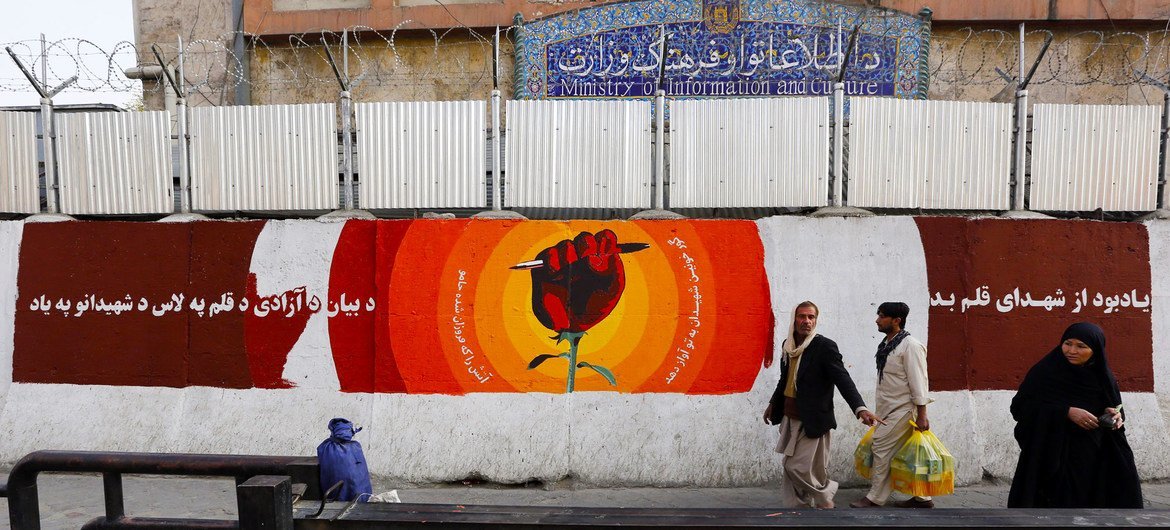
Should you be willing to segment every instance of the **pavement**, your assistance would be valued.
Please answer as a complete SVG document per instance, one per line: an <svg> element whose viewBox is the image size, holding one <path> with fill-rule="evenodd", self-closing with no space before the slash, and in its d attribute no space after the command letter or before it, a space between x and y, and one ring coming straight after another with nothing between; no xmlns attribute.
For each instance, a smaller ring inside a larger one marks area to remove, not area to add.
<svg viewBox="0 0 1170 530"><path fill-rule="evenodd" d="M396 490L403 503L570 507L687 508L780 508L777 487L709 488L598 488L559 484L510 487L488 484L399 485L375 480L375 492ZM236 515L235 485L231 479L213 479L148 476L126 476L123 480L126 514L147 517L176 517L214 519L233 519ZM43 529L75 529L104 513L101 478L97 475L69 475L45 473L38 481ZM1009 486L1003 483L986 482L957 488L955 494L936 498L937 508L997 509L1005 507ZM1143 491L1147 508L1170 510L1170 482L1144 483ZM847 504L864 496L866 489L841 489L835 499L839 510L851 510ZM7 500L0 498L0 513L7 514ZM9 528L7 516L0 518L0 528Z"/></svg>

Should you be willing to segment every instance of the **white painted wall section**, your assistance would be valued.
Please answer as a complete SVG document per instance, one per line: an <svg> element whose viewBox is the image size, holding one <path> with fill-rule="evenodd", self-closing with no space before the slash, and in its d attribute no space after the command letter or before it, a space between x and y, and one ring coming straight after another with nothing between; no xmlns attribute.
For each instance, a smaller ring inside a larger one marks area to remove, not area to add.
<svg viewBox="0 0 1170 530"><path fill-rule="evenodd" d="M329 277L331 261L344 223L330 223L287 221L271 221L266 223L254 247L250 270L257 277L257 291L260 296L269 296L304 287L306 301L315 295L324 305L329 299ZM282 378L297 386L327 389L339 391L340 385L330 348L327 311L317 311L310 316L304 331L288 355Z"/></svg>
<svg viewBox="0 0 1170 530"><path fill-rule="evenodd" d="M19 251L23 228L23 221L5 221L0 223L0 416L4 409L12 379L12 375L15 328L15 306L17 298L17 278Z"/></svg>
<svg viewBox="0 0 1170 530"><path fill-rule="evenodd" d="M816 331L838 343L846 366L866 403L872 407L877 380L874 353L882 338L874 322L878 304L887 301L901 301L910 305L907 330L926 345L928 338L929 297L925 256L916 223L912 217L844 218L820 219L784 216L758 220L765 251L765 265L769 279L776 322L775 335L777 349L786 336L796 304L809 299L822 308ZM968 392L932 392L933 404L931 418L933 428L958 460L957 480L965 484L981 480L982 443L969 419L975 411ZM853 416L844 400L837 394L835 407L839 428L834 434L830 473L838 481L858 481L853 470L852 453L866 429ZM769 370L773 389L781 371L777 361ZM760 412L768 399L764 396Z"/></svg>
<svg viewBox="0 0 1170 530"><path fill-rule="evenodd" d="M1151 311L1152 326L1154 387L1160 408L1161 418L1165 425L1170 426L1170 346L1170 303L1170 247L1170 221L1151 221L1146 223L1150 245L1151 281L1152 304ZM1164 438L1158 445L1165 447L1169 445Z"/></svg>

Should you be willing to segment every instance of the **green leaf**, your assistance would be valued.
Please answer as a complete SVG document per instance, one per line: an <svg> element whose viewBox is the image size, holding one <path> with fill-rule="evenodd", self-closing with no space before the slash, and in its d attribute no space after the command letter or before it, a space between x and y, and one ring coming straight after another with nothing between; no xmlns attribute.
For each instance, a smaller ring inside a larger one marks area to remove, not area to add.
<svg viewBox="0 0 1170 530"><path fill-rule="evenodd" d="M539 355L532 359L527 368L529 370L533 369L537 367L544 362L549 359L556 358L565 358L569 357L568 351L560 354L543 354Z"/></svg>
<svg viewBox="0 0 1170 530"><path fill-rule="evenodd" d="M604 377L612 386L616 386L616 379L613 373L609 369L602 366L595 365L582 361L577 364L577 368L589 368L595 371Z"/></svg>

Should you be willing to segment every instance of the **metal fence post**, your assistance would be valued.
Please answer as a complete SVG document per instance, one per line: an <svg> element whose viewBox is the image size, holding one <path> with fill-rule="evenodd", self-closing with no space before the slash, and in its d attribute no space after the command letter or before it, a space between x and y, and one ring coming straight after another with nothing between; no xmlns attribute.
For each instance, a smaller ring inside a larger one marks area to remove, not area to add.
<svg viewBox="0 0 1170 530"><path fill-rule="evenodd" d="M182 38L180 35L177 39L178 47L178 66L174 83L177 97L176 110L179 114L178 123L179 127L180 183L180 207L182 213L191 213L191 179L190 170L188 121L186 101L186 93L184 85L184 60L185 50Z"/></svg>
<svg viewBox="0 0 1170 530"><path fill-rule="evenodd" d="M656 91L654 116L655 122L655 134L654 138L655 150L655 169L654 173L655 185L655 199L652 207L659 209L666 209L664 188L666 180L665 169L665 91L660 88Z"/></svg>
<svg viewBox="0 0 1170 530"><path fill-rule="evenodd" d="M180 213L189 213L191 209L191 194L189 160L188 149L189 141L186 99L183 84L183 58L184 50L181 37L178 37L178 69L173 73L167 65L157 44L150 47L162 69L163 75L176 97L176 108L178 131Z"/></svg>
<svg viewBox="0 0 1170 530"><path fill-rule="evenodd" d="M1157 206L1161 209L1170 208L1170 183L1167 182L1167 173L1170 168L1167 167L1168 156L1167 152L1168 146L1168 136L1170 136L1170 91L1166 91L1164 94L1161 127L1159 171L1158 180L1161 186L1160 202Z"/></svg>
<svg viewBox="0 0 1170 530"><path fill-rule="evenodd" d="M1028 90L1019 90L1016 95L1015 158L1015 167L1012 210L1024 210L1025 201L1026 181L1027 170L1026 163L1028 104Z"/></svg>
<svg viewBox="0 0 1170 530"><path fill-rule="evenodd" d="M44 83L38 81L18 58L11 47L4 47L7 53L39 95L41 106L42 144L45 174L46 200L49 214L59 213L58 194L55 163L56 158L53 146L55 138L55 128L53 124L53 110L52 97L78 80L78 76L74 75L55 88L49 89L47 85L47 70L46 70ZM44 48L44 40L42 34L42 56L45 52ZM46 68L43 63L42 68Z"/></svg>
<svg viewBox="0 0 1170 530"><path fill-rule="evenodd" d="M347 74L343 73L333 56L327 40L323 36L321 41L326 53L326 59L333 71L340 87L340 101L342 148L342 158L344 209L349 210L354 209L353 190L353 153L351 116L352 112L351 85ZM348 54L346 47L347 43L343 43L343 54Z"/></svg>
<svg viewBox="0 0 1170 530"><path fill-rule="evenodd" d="M1027 118L1028 114L1027 105L1028 98L1027 83L1024 72L1026 33L1025 24L1021 22L1019 26L1018 59L1018 70L1016 100L1015 163L1015 170L1012 206L1013 210L1024 210L1027 172L1026 161L1027 127Z"/></svg>
<svg viewBox="0 0 1170 530"><path fill-rule="evenodd" d="M55 128L53 124L53 107L52 100L46 97L40 99L41 107L42 142L45 182L47 209L49 214L55 214L59 212L58 197L58 184L56 176L56 155L54 147L55 135Z"/></svg>
<svg viewBox="0 0 1170 530"><path fill-rule="evenodd" d="M352 103L351 94L348 90L341 90L340 95L341 129L342 139L342 153L344 200L344 209L351 211L354 207L353 150L351 114Z"/></svg>
<svg viewBox="0 0 1170 530"><path fill-rule="evenodd" d="M176 107L178 130L180 203L180 213L190 213L192 200L190 179L189 146L189 138L186 97L178 97L176 101Z"/></svg>
<svg viewBox="0 0 1170 530"><path fill-rule="evenodd" d="M491 111L492 119L490 144L492 165L491 169L492 177L492 209L498 211L502 209L501 170L501 162L500 158L501 150L501 92L497 89L493 89L491 93Z"/></svg>
<svg viewBox="0 0 1170 530"><path fill-rule="evenodd" d="M56 154L53 145L55 138L55 130L52 113L53 108L51 97L41 97L42 134L44 158L46 197L48 213L59 213L58 192L59 188L56 178ZM41 82L46 88L48 85L48 70L47 43L43 32L40 36L42 68Z"/></svg>
<svg viewBox="0 0 1170 530"><path fill-rule="evenodd" d="M833 101L833 139L832 150L833 156L832 165L833 178L832 195L832 206L843 207L843 180L844 176L843 159L844 141L843 137L844 121L844 82L838 82L834 84Z"/></svg>
<svg viewBox="0 0 1170 530"><path fill-rule="evenodd" d="M245 529L293 530L293 514L290 476L259 475L251 478L237 486L237 499L239 511L239 527Z"/></svg>

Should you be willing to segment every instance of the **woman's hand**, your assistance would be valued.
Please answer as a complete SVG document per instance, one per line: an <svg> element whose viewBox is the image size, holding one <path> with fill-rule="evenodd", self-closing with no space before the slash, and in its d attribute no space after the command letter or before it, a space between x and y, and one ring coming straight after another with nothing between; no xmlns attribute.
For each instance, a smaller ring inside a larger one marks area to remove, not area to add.
<svg viewBox="0 0 1170 530"><path fill-rule="evenodd" d="M1096 416L1084 409L1075 407L1070 407L1068 413L1069 420L1083 429L1088 430L1092 430L1098 428L1098 421Z"/></svg>
<svg viewBox="0 0 1170 530"><path fill-rule="evenodd" d="M1123 425L1123 418L1120 411L1115 408L1110 407L1105 409L1105 413L1111 415L1113 419L1113 423L1112 430L1120 429Z"/></svg>

